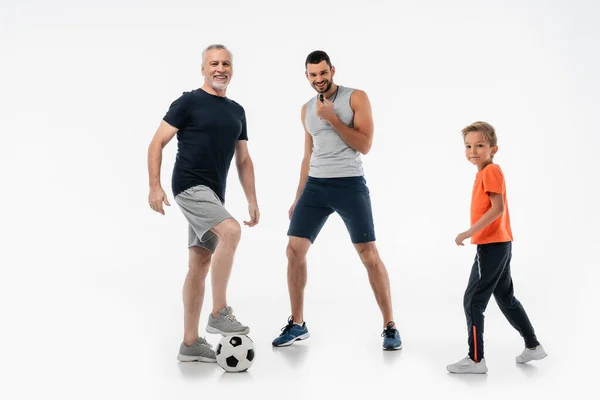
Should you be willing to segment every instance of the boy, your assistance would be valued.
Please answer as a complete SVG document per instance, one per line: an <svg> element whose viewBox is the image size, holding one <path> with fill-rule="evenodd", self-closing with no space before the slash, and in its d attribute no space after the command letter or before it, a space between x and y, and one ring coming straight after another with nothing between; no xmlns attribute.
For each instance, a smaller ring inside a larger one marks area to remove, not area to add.
<svg viewBox="0 0 600 400"><path fill-rule="evenodd" d="M493 163L493 157L498 150L497 139L494 128L486 122L475 122L462 130L467 159L479 168L472 193L471 214L471 228L457 236L455 240L457 245L462 246L464 240L470 237L472 244L477 244L477 252L467 288L464 295L464 306L468 327L469 355L455 364L448 365L447 370L452 373L487 373L483 350L483 334L484 312L492 294L501 310L509 322L524 337L525 349L516 358L517 364L545 358L547 355L535 336L534 330L524 309L513 293L513 284L510 272L511 250L513 240L507 203L504 176L499 166Z"/></svg>

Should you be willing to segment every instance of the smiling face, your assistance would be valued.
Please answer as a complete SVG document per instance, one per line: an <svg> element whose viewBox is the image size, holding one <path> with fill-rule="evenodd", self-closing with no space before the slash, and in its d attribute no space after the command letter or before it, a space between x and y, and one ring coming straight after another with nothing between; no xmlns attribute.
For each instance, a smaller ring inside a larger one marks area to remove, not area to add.
<svg viewBox="0 0 600 400"><path fill-rule="evenodd" d="M213 89L218 92L225 91L230 81L233 74L231 55L228 50L222 49L211 49L206 52L203 62L202 69L202 74L204 77L207 84Z"/></svg>
<svg viewBox="0 0 600 400"><path fill-rule="evenodd" d="M464 138L465 148L465 153L468 160L473 164L477 166L479 171L487 165L491 163L493 155L497 152L499 146L491 146L482 133L478 131L467 132Z"/></svg>
<svg viewBox="0 0 600 400"><path fill-rule="evenodd" d="M306 76L310 83L313 88L319 93L323 94L328 92L331 88L333 84L333 78L335 74L335 67L329 67L328 62L324 60L316 64L311 64L309 62L306 66Z"/></svg>

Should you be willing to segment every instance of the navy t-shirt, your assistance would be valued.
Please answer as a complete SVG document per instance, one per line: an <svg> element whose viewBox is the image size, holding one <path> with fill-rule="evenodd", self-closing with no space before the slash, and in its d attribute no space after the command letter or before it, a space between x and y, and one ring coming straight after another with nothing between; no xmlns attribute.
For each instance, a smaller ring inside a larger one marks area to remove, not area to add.
<svg viewBox="0 0 600 400"><path fill-rule="evenodd" d="M179 129L177 136L178 146L176 159L172 177L172 190L174 196L194 186L204 185L212 189L224 204L227 175L236 146L238 140L248 140L247 133L245 111L241 105L225 97L216 96L208 93L201 89L197 89L190 92L184 92L182 96L173 102L163 119L171 125Z"/></svg>

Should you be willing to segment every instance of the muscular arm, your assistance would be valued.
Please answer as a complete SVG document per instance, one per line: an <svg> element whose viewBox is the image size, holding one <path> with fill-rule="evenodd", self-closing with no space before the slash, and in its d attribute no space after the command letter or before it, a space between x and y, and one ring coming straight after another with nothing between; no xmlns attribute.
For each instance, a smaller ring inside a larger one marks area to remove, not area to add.
<svg viewBox="0 0 600 400"><path fill-rule="evenodd" d="M349 146L363 154L367 154L371 150L374 132L374 127L370 102L366 93L360 90L354 90L350 100L350 106L354 113L354 117L353 128L351 128L339 119L334 113L331 119L328 121L336 131Z"/></svg>
<svg viewBox="0 0 600 400"><path fill-rule="evenodd" d="M238 140L235 152L236 165L238 172L238 176L246 197L249 204L256 204L257 202L255 186L255 179L253 162L250 156L246 140Z"/></svg>
<svg viewBox="0 0 600 400"><path fill-rule="evenodd" d="M313 147L313 142L312 137L305 127L306 106L304 105L301 110L301 119L305 134L304 156L301 165L300 177L296 195L294 203L298 200L302 192L308 178L309 169L310 165L310 160L312 155Z"/></svg>

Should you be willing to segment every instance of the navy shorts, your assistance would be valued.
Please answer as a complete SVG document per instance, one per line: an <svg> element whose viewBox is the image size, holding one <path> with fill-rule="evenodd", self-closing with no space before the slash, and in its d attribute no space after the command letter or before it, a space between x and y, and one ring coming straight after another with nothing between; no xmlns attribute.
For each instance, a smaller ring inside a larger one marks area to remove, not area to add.
<svg viewBox="0 0 600 400"><path fill-rule="evenodd" d="M309 177L293 212L288 232L288 236L307 238L313 243L329 216L332 212L337 212L345 223L351 238L352 243L362 243L375 241L375 234L369 190L364 177L322 178Z"/></svg>

